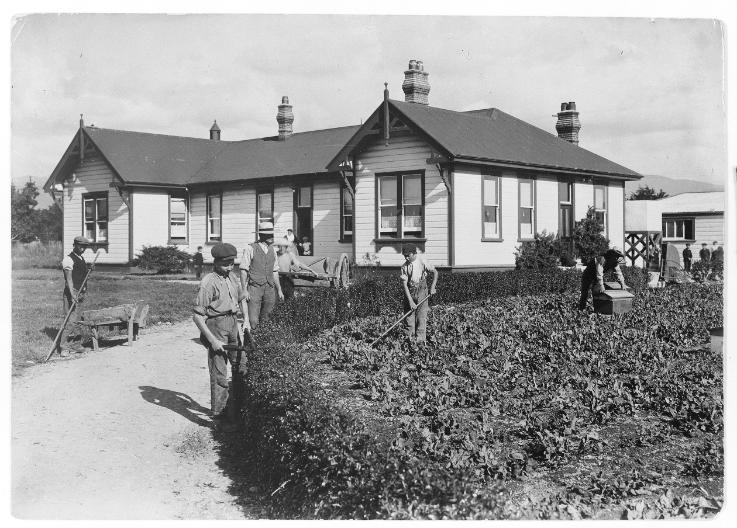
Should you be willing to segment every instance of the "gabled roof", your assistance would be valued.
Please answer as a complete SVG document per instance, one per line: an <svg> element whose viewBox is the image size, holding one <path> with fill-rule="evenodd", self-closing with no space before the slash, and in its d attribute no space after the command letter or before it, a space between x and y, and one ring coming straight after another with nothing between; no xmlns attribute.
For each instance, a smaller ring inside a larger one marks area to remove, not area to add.
<svg viewBox="0 0 737 528"><path fill-rule="evenodd" d="M453 159L460 161L497 163L530 168L561 170L569 172L615 176L625 179L640 179L641 175L629 169L494 108L462 112L443 109L420 104L389 100L390 112L401 117L405 123L416 128ZM357 133L351 143L332 160L331 167L343 160L350 151L357 146L361 138ZM374 126L382 108L381 104L364 125L364 129Z"/></svg>
<svg viewBox="0 0 737 528"><path fill-rule="evenodd" d="M294 134L286 140L280 141L276 136L242 141L222 141L88 127L84 127L85 141L91 141L125 184L138 184L172 186L183 186L289 175L325 173L328 162L360 126L352 126ZM47 187L60 176L64 177L73 167L63 159L47 182ZM71 155L77 140L76 134L64 157Z"/></svg>
<svg viewBox="0 0 737 528"><path fill-rule="evenodd" d="M699 213L706 213L708 212L721 213L725 212L725 196L723 191L717 191L713 192L692 192L684 193L652 201L659 205L661 211L666 214Z"/></svg>

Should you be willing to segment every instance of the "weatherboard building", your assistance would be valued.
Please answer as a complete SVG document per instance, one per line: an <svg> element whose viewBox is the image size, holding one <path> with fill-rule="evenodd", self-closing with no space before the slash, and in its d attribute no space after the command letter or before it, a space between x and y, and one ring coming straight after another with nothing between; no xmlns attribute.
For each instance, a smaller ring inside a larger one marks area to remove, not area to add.
<svg viewBox="0 0 737 528"><path fill-rule="evenodd" d="M83 121L44 187L64 210L64 251L70 251L74 237L82 233L102 249L98 263L126 266L144 246L173 244L189 252L224 239L241 247L255 240L257 227L261 221L273 221L278 236L291 227L299 239L306 236L312 241L315 255L336 257L346 252L357 264L400 265L402 243L415 242L433 264L458 270L513 267L515 248L541 231L570 237L574 220L582 218L593 205L613 245L624 246L624 181L641 179L639 174L578 146L579 121L575 103L562 103L556 124L557 136L494 108L460 112L429 105L430 84L422 62L412 60L404 74L404 101L390 99L386 87L383 100L362 125L293 133L294 110L285 96L277 110L278 135L239 141L222 141L220 128L214 122L206 139L87 127Z"/></svg>

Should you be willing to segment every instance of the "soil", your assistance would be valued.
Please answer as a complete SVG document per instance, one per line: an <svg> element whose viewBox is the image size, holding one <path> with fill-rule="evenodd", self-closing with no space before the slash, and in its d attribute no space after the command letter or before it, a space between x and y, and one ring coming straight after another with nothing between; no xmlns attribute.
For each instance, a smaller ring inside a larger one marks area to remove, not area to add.
<svg viewBox="0 0 737 528"><path fill-rule="evenodd" d="M206 355L191 321L144 330L132 347L118 344L63 359L56 356L47 363L26 369L12 384L12 515L24 519L259 519L258 489L249 485L232 448L238 441L239 433L226 434L215 430L209 416L209 383Z"/></svg>

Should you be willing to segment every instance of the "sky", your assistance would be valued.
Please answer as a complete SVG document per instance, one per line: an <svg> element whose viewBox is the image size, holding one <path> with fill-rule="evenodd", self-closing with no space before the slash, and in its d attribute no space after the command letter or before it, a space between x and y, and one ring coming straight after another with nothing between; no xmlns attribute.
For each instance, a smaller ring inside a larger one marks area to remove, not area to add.
<svg viewBox="0 0 737 528"><path fill-rule="evenodd" d="M34 14L14 16L11 25L11 177L20 186L31 177L41 185L48 178L77 130L81 113L87 126L206 138L215 118L222 131L222 140L239 140L277 134L276 109L285 94L293 106L295 132L359 124L381 103L385 81L393 99L404 100L401 84L410 59L422 60L430 78L430 105L459 111L495 107L553 133L561 101L575 101L581 117L580 146L640 173L723 184L727 160L724 79L724 28L718 21L690 19L523 17L470 16L189 14Z"/></svg>

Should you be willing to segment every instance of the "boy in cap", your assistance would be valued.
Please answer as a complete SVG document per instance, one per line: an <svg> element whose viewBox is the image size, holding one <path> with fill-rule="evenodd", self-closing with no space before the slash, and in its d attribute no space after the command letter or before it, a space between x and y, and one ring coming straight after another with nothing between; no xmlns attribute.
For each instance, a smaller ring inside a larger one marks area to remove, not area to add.
<svg viewBox="0 0 737 528"><path fill-rule="evenodd" d="M239 351L225 351L224 345L238 345L244 329L248 324L245 294L236 275L232 273L237 252L236 248L228 243L218 243L211 249L214 271L208 274L202 279L193 307L193 321L201 333L200 338L202 343L208 347L208 365L210 377L211 399L211 408L214 421L225 433L237 430L239 426L239 413L243 403L244 383L246 364ZM230 361L233 381L232 386L232 395L229 395L228 373L227 365ZM237 315L239 307L244 316L243 328L238 326Z"/></svg>
<svg viewBox="0 0 737 528"><path fill-rule="evenodd" d="M686 243L685 248L682 253L684 265L684 270L689 273L691 269L692 257L692 252L690 248L691 243Z"/></svg>
<svg viewBox="0 0 737 528"><path fill-rule="evenodd" d="M274 239L274 228L272 222L260 222L258 232L258 241L248 245L244 248L240 262L241 284L246 291L244 296L248 302L248 317L251 328L255 329L261 322L267 322L276 302L277 294L280 300L284 300L279 278L279 266L273 245Z"/></svg>
<svg viewBox="0 0 737 528"><path fill-rule="evenodd" d="M623 290L627 287L620 267L620 263L625 257L618 248L613 247L603 253L591 259L583 273L581 289L581 295L578 308L582 310L586 309L590 289L595 293L600 293L605 290L604 283L604 273L613 270Z"/></svg>
<svg viewBox="0 0 737 528"><path fill-rule="evenodd" d="M418 343L425 342L428 308L427 300L418 307L418 303L428 296L427 279L427 272L433 273L433 279L429 292L430 296L435 294L438 274L433 265L417 254L417 247L413 244L405 244L402 250L405 262L400 269L400 276L404 293L404 313L418 308L404 320L405 332L411 338L415 338Z"/></svg>
<svg viewBox="0 0 737 528"><path fill-rule="evenodd" d="M72 251L62 259L62 267L64 278L63 305L65 314L70 310L75 301L81 303L86 289L80 290L88 271L87 264L83 256L84 253L90 243L88 239L83 236L78 236L74 238ZM71 341L71 331L67 331L62 333L57 344L57 348L61 357L65 357L69 356L69 349L72 348ZM71 314L66 328L74 328L74 324L79 320L79 312L75 309ZM64 342L64 347L62 350L62 342ZM66 339L63 337L66 332Z"/></svg>
<svg viewBox="0 0 737 528"><path fill-rule="evenodd" d="M200 280L203 268L204 261L203 256L202 250L202 246L198 246L197 251L193 257L193 262L196 276L196 280Z"/></svg>
<svg viewBox="0 0 737 528"><path fill-rule="evenodd" d="M710 262L711 258L711 253L707 246L706 242L702 243L702 248L699 252L699 256L702 263L707 264Z"/></svg>

